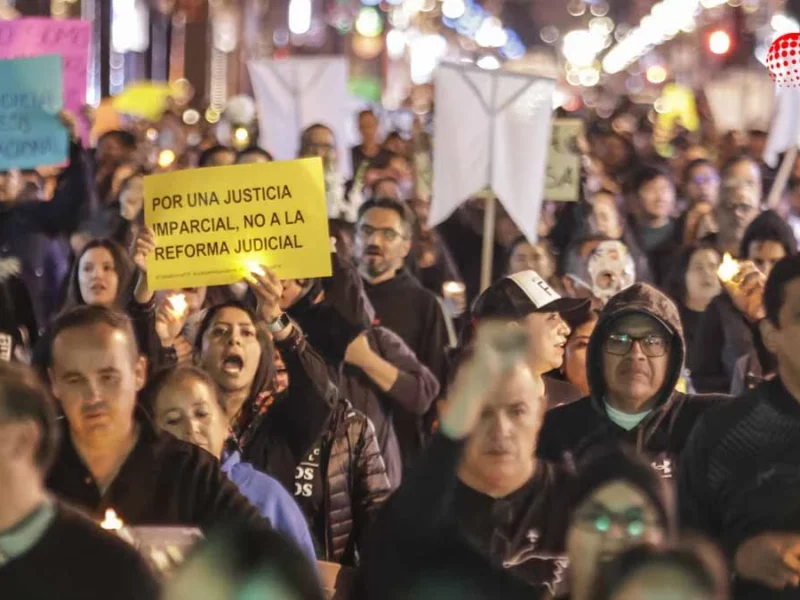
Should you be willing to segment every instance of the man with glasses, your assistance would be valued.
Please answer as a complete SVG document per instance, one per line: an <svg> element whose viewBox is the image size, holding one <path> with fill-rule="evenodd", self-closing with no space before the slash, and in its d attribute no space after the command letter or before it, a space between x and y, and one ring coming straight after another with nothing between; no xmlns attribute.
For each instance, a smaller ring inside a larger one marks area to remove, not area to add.
<svg viewBox="0 0 800 600"><path fill-rule="evenodd" d="M717 169L711 161L707 159L701 158L693 161L687 165L684 174L684 190L689 210L701 202L716 206L719 198L720 178Z"/></svg>
<svg viewBox="0 0 800 600"><path fill-rule="evenodd" d="M412 215L404 203L388 198L377 198L365 202L359 209L354 248L358 269L364 283L365 292L375 311L376 323L396 333L442 384L446 381L446 367L445 352L448 342L448 333L442 308L436 297L422 286L404 267L404 262L410 251L412 240ZM409 439L409 436L425 441L419 417L409 414L395 416L395 425L399 438Z"/></svg>
<svg viewBox="0 0 800 600"><path fill-rule="evenodd" d="M569 405L551 410L546 417L539 444L539 455L544 458L557 460L567 455L577 460L591 448L616 442L627 442L646 455L664 478L672 478L685 442L696 420L719 396L691 396L675 390L684 367L685 345L679 313L673 302L655 288L647 284L638 283L613 297L603 310L590 340L587 355L587 376L591 392L589 396Z"/></svg>
<svg viewBox="0 0 800 600"><path fill-rule="evenodd" d="M762 193L761 171L758 163L748 156L741 156L733 159L722 169L722 181L718 203L714 212L718 227L717 246L722 253L728 252L735 257L739 256L740 245L746 229L758 215L761 209Z"/></svg>

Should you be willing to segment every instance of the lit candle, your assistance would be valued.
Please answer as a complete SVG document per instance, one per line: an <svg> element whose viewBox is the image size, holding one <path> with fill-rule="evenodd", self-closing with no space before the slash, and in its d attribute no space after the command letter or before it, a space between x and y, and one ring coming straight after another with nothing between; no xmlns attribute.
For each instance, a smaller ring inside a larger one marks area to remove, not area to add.
<svg viewBox="0 0 800 600"><path fill-rule="evenodd" d="M172 150L166 149L160 152L158 156L158 165L162 168L166 168L170 166L174 163L176 158L175 154Z"/></svg>
<svg viewBox="0 0 800 600"><path fill-rule="evenodd" d="M176 316L181 317L187 312L188 306L184 294L181 293L170 296L168 299L172 309Z"/></svg>
<svg viewBox="0 0 800 600"><path fill-rule="evenodd" d="M105 511L105 517L102 523L101 522L101 527L106 530L116 531L121 530L124 524L121 519L119 519L116 513L113 509L110 508Z"/></svg>
<svg viewBox="0 0 800 600"><path fill-rule="evenodd" d="M720 265L717 272L719 278L723 283L727 283L733 279L736 276L740 269L739 264L729 253L725 253L723 260Z"/></svg>
<svg viewBox="0 0 800 600"><path fill-rule="evenodd" d="M257 262L253 261L248 261L245 263L245 267L248 273L254 273L261 276L265 276L266 274L261 266Z"/></svg>

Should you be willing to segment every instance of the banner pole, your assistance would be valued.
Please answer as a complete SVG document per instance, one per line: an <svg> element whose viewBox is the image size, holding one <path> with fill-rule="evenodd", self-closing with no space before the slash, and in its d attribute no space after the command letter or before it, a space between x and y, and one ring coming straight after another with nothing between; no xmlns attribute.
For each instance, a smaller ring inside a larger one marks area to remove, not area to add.
<svg viewBox="0 0 800 600"><path fill-rule="evenodd" d="M493 193L486 197L485 202L483 230L482 257L481 270L481 292L487 289L492 283L492 277L493 255L495 230L496 212L496 199Z"/></svg>
<svg viewBox="0 0 800 600"><path fill-rule="evenodd" d="M798 149L797 144L793 144L786 152L771 188L766 203L768 209L775 209L778 205L782 196L794 166L798 153Z"/></svg>

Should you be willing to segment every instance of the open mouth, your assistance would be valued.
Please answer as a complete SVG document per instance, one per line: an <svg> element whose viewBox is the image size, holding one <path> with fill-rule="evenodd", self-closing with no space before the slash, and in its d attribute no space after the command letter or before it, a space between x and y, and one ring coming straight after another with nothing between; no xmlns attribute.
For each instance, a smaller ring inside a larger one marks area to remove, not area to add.
<svg viewBox="0 0 800 600"><path fill-rule="evenodd" d="M241 372L244 365L243 358L237 355L229 355L223 359L222 368L223 372L230 374L237 374Z"/></svg>

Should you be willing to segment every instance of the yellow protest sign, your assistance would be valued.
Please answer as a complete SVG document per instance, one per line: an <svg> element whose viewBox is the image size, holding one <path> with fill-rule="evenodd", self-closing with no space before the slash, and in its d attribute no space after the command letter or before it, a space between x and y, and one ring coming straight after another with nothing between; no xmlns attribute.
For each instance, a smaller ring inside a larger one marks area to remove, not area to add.
<svg viewBox="0 0 800 600"><path fill-rule="evenodd" d="M230 284L244 278L261 264L273 269L281 279L300 279L331 276L330 242L322 165L321 159L313 158L292 161L204 168L150 176L145 178L145 223L154 230L157 246L148 259L148 282L152 290Z"/></svg>
<svg viewBox="0 0 800 600"><path fill-rule="evenodd" d="M552 123L551 137L546 174L544 199L551 201L578 201L580 192L581 154L579 147L579 140L583 133L583 122L579 119L555 119Z"/></svg>

